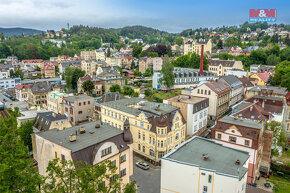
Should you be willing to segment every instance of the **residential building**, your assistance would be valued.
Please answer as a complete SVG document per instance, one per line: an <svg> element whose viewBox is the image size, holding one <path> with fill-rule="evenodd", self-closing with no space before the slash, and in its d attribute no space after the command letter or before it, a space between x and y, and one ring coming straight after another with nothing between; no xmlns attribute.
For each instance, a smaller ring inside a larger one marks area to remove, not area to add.
<svg viewBox="0 0 290 193"><path fill-rule="evenodd" d="M209 98L209 108L208 113L210 121L211 120L215 120L215 119L220 117L226 113L229 109L230 95L230 87L229 87L221 82L216 80L217 81L213 81L202 84L196 88L191 91L191 95L196 96Z"/></svg>
<svg viewBox="0 0 290 193"><path fill-rule="evenodd" d="M96 120L100 120L101 116L101 107L102 103L113 101L115 101L120 100L125 98L121 93L117 92L107 92L105 93L103 94L105 95L99 96L99 97L95 99L95 106L94 117Z"/></svg>
<svg viewBox="0 0 290 193"><path fill-rule="evenodd" d="M122 77L118 68L119 67L98 67L96 73L96 79L100 80L102 83L102 87L104 92L109 92L109 88L110 88L112 84L117 84L121 86L125 85L125 81Z"/></svg>
<svg viewBox="0 0 290 193"><path fill-rule="evenodd" d="M82 86L83 82L87 81L85 80L90 80L92 81L94 85L94 89L92 90L92 94L93 93L99 96L102 95L102 82L99 80L93 80L93 79L90 75L86 75L83 77L79 78L77 83L78 93L84 93Z"/></svg>
<svg viewBox="0 0 290 193"><path fill-rule="evenodd" d="M254 74L259 73L267 72L271 74L273 74L275 69L275 66L259 65L251 65L250 68L250 72Z"/></svg>
<svg viewBox="0 0 290 193"><path fill-rule="evenodd" d="M48 64L44 66L41 71L43 79L44 78L54 78L55 76L55 67L52 65Z"/></svg>
<svg viewBox="0 0 290 193"><path fill-rule="evenodd" d="M266 85L268 80L270 76L270 73L268 72L265 72L261 73L256 73L251 75L250 77L258 80L257 83L257 85L260 85L265 86Z"/></svg>
<svg viewBox="0 0 290 193"><path fill-rule="evenodd" d="M241 70L243 70L243 65L241 61L229 60L211 59L209 61L208 68L209 72L211 72L217 76L222 76L226 75L227 71L230 70L236 69Z"/></svg>
<svg viewBox="0 0 290 193"><path fill-rule="evenodd" d="M154 57L152 63L153 61L153 71L161 71L163 63L163 58L161 57Z"/></svg>
<svg viewBox="0 0 290 193"><path fill-rule="evenodd" d="M53 88L51 84L46 81L42 82L37 82L33 84L28 89L28 100L29 106L46 106L47 102L47 93L53 90Z"/></svg>
<svg viewBox="0 0 290 193"><path fill-rule="evenodd" d="M8 89L9 88L13 88L17 85L20 84L21 80L20 78L6 78L4 79L0 79L0 88L4 88Z"/></svg>
<svg viewBox="0 0 290 193"><path fill-rule="evenodd" d="M49 161L58 158L61 160L66 160L76 162L81 161L87 164L94 165L100 163L105 160L110 160L117 168L116 173L121 175L122 181L122 186L130 182L130 177L133 173L133 160L132 135L130 131L130 124L126 123L123 130L117 129L101 122L97 121L98 122L91 122L77 126L61 130L55 129L50 130L33 134L32 137L33 157L38 162L38 170L41 175L46 176L48 175L47 168ZM105 181L105 186L110 182Z"/></svg>
<svg viewBox="0 0 290 193"><path fill-rule="evenodd" d="M41 70L44 66L44 61L41 59L31 59L29 60L22 60L23 65L24 64L27 63L32 64L39 67Z"/></svg>
<svg viewBox="0 0 290 193"><path fill-rule="evenodd" d="M63 103L63 98L69 96L71 96L71 94L69 94L56 90L47 93L47 108L48 110L58 114L64 114Z"/></svg>
<svg viewBox="0 0 290 193"><path fill-rule="evenodd" d="M192 96L190 95L181 95L183 94L168 98L170 99L165 99L164 98L163 103L172 105L180 108L180 111L184 118L187 124L187 135L191 136L196 135L200 136L206 131L207 127L208 108L209 104L209 100L208 98Z"/></svg>
<svg viewBox="0 0 290 193"><path fill-rule="evenodd" d="M242 78L238 78L242 83L243 84L242 89L243 87L243 98L245 95L247 90L253 87L254 86L250 80L250 78L248 77L240 77Z"/></svg>
<svg viewBox="0 0 290 193"><path fill-rule="evenodd" d="M133 137L133 149L135 154L154 164L160 164L160 159L166 154L172 150L181 143L185 141L186 131L186 123L178 108L171 105L154 103L138 98L131 98L127 99L124 99L102 103L101 106L101 117L102 121L122 130L125 119L129 119L131 132Z"/></svg>
<svg viewBox="0 0 290 193"><path fill-rule="evenodd" d="M140 71L143 75L145 73L147 69L152 68L153 68L153 58L147 57L142 57L144 58L140 58L139 61L139 73Z"/></svg>
<svg viewBox="0 0 290 193"><path fill-rule="evenodd" d="M218 80L220 81L227 85L231 89L230 92L230 100L229 105L231 106L242 100L243 90L243 85L241 81L239 79L232 75L228 76L223 76Z"/></svg>
<svg viewBox="0 0 290 193"><path fill-rule="evenodd" d="M19 84L15 86L15 90L16 98L18 101L27 101L28 99L28 88L32 85L27 84L29 85L23 85Z"/></svg>
<svg viewBox="0 0 290 193"><path fill-rule="evenodd" d="M257 95L266 96L278 97L282 98L286 100L286 97L288 93L287 88L280 87L268 86L256 86L256 85L251 88L247 90L246 94L246 98L252 98L252 97Z"/></svg>
<svg viewBox="0 0 290 193"><path fill-rule="evenodd" d="M75 67L80 69L81 67L82 61L80 60L61 60L58 65L60 75L61 74L65 72L65 68L70 67Z"/></svg>
<svg viewBox="0 0 290 193"><path fill-rule="evenodd" d="M42 108L39 107L39 105L37 109L27 110L23 110L21 111L20 109L20 116L15 118L17 119L17 126L20 127L22 123L23 124L28 121L34 121L38 113L43 112L50 112L46 109Z"/></svg>
<svg viewBox="0 0 290 193"><path fill-rule="evenodd" d="M228 69L225 74L226 75L233 75L239 78L245 77L248 76L248 72L240 69Z"/></svg>
<svg viewBox="0 0 290 193"><path fill-rule="evenodd" d="M63 99L63 103L64 113L68 118L71 121L72 125L77 125L84 122L89 121L92 117L93 119L94 109L94 98L84 94L82 95L73 96L65 97Z"/></svg>
<svg viewBox="0 0 290 193"><path fill-rule="evenodd" d="M212 127L211 134L211 138L215 141L224 145L225 146L248 152L250 155L248 166L248 172L247 183L255 183L255 181L260 175L260 171L268 175L270 168L270 160L272 141L273 135L273 131L269 130L266 130L266 124L262 122L258 122L253 120L243 119L229 116L225 116L217 121L216 124Z"/></svg>
<svg viewBox="0 0 290 193"><path fill-rule="evenodd" d="M106 59L106 55L104 51L102 50L94 50L90 51L81 51L80 55L82 60L100 60L105 61Z"/></svg>
<svg viewBox="0 0 290 193"><path fill-rule="evenodd" d="M34 132L40 132L47 131L53 129L62 130L68 128L72 127L71 126L70 122L67 120L66 116L52 112L39 112L41 113L37 113L37 115L35 119L35 123L33 127Z"/></svg>
<svg viewBox="0 0 290 193"><path fill-rule="evenodd" d="M171 193L173 192L184 193L245 193L246 190L249 154L246 152L227 147L208 139L195 136L179 146L179 147L166 155L162 158L161 171L161 193Z"/></svg>
<svg viewBox="0 0 290 193"><path fill-rule="evenodd" d="M212 41L210 40L205 40L199 39L201 40L196 40L188 39L190 40L186 40L186 42L184 44L184 55L187 55L189 53L196 53L200 55L201 55L201 50L202 44L204 47L204 51L205 55L210 55L212 51Z"/></svg>
<svg viewBox="0 0 290 193"><path fill-rule="evenodd" d="M275 121L280 122L284 124L286 119L285 117L287 109L284 103L282 98L274 97L270 97L260 96L258 95L243 101L232 107L233 109L233 116L241 118L259 121L270 121L268 122Z"/></svg>
<svg viewBox="0 0 290 193"><path fill-rule="evenodd" d="M193 87L197 86L200 82L203 82L213 80L215 80L219 77L217 77L210 72L206 71L205 70L203 75L200 74L199 69L185 68L175 67L173 71L175 78L174 82L175 82L173 87L174 89L187 88ZM160 89L164 88L164 84L163 86L158 79L162 78L162 74L159 72L154 72L153 75L153 89Z"/></svg>
<svg viewBox="0 0 290 193"><path fill-rule="evenodd" d="M115 66L122 67L122 59L120 58L111 57L107 57L106 60L107 65L110 66Z"/></svg>
<svg viewBox="0 0 290 193"><path fill-rule="evenodd" d="M258 65L254 64L250 66L250 72L253 73L258 73L260 65Z"/></svg>
<svg viewBox="0 0 290 193"><path fill-rule="evenodd" d="M99 67L103 67L107 66L107 63L104 61L87 60L83 60L81 63L81 69L86 72L86 74L92 75L96 75L96 72Z"/></svg>

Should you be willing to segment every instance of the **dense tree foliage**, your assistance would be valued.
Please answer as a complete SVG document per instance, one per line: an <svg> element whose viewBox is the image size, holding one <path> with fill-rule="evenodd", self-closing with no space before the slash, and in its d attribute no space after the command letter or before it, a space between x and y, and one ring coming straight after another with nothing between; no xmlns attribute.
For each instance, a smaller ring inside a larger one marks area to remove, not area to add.
<svg viewBox="0 0 290 193"><path fill-rule="evenodd" d="M47 179L47 183L43 187L44 192L59 192L68 193L73 192L80 193L84 192L89 193L93 193L97 192L106 193L121 192L136 193L135 182L131 184L126 185L122 191L122 179L120 175L116 173L118 168L109 161L104 161L98 164L94 165L86 164L82 162L73 163L75 162L65 160L60 162L59 159L55 159L49 162L47 169L48 174Z"/></svg>
<svg viewBox="0 0 290 193"><path fill-rule="evenodd" d="M168 57L167 59L166 57L163 61L162 69L161 70L162 78L159 79L160 83L161 84L162 84L168 88L170 89L174 84L174 75L173 70L174 68L173 61L169 61Z"/></svg>
<svg viewBox="0 0 290 193"><path fill-rule="evenodd" d="M32 159L29 159L29 151L28 147L24 144L23 140L19 137L18 133L16 117L12 115L11 117L0 121L0 176L0 192L39 192L38 185L43 183L42 177L38 174L37 170L33 167L33 163Z"/></svg>
<svg viewBox="0 0 290 193"><path fill-rule="evenodd" d="M83 71L79 69L72 67L68 67L65 69L64 78L65 76L66 86L69 89L77 89L77 82L79 78L84 76L85 75L85 71Z"/></svg>
<svg viewBox="0 0 290 193"><path fill-rule="evenodd" d="M121 92L121 88L120 85L116 84L112 85L110 88L110 92Z"/></svg>
<svg viewBox="0 0 290 193"><path fill-rule="evenodd" d="M283 87L286 87L289 91L290 89L290 61L284 61L282 62L276 66L274 76L270 79L269 83L274 86L278 86L279 85Z"/></svg>
<svg viewBox="0 0 290 193"><path fill-rule="evenodd" d="M87 80L82 83L82 87L84 91L85 92L92 93L92 91L94 88L94 84L91 80Z"/></svg>
<svg viewBox="0 0 290 193"><path fill-rule="evenodd" d="M195 53L191 53L186 55L178 57L177 59L172 61L172 64L176 67L181 67L192 68L199 69L200 65L200 55L199 55ZM208 61L204 55L204 64L203 66L206 71L208 68Z"/></svg>
<svg viewBox="0 0 290 193"><path fill-rule="evenodd" d="M18 133L20 137L24 143L24 145L28 147L30 152L31 150L32 152L32 142L31 135L33 132L33 126L35 122L34 120L30 120L32 121L27 121L24 123L22 123L18 130Z"/></svg>

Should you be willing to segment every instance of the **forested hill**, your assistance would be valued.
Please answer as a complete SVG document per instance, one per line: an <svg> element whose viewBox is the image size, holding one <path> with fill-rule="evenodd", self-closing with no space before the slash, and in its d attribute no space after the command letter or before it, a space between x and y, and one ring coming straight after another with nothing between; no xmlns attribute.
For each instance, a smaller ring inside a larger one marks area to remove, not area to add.
<svg viewBox="0 0 290 193"><path fill-rule="evenodd" d="M85 40L88 38L102 38L103 42L115 42L115 43L119 42L119 38L120 36L127 37L131 39L142 39L146 42L155 43L162 37L170 36L173 35L167 32L152 28L138 25L134 26L129 26L121 28L106 28L92 27L80 25L77 26L74 26L69 29L68 33L73 36L76 37L76 36L81 38ZM62 30L66 31L65 29Z"/></svg>
<svg viewBox="0 0 290 193"><path fill-rule="evenodd" d="M18 36L24 34L31 35L36 34L40 34L44 31L34 29L22 28L0 28L0 34L3 33L5 37L6 36L14 36L14 35Z"/></svg>

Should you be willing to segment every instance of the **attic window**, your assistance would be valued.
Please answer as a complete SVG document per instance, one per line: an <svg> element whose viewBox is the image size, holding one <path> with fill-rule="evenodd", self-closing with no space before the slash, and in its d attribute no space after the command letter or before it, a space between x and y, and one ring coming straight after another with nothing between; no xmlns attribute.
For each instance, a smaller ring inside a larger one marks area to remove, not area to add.
<svg viewBox="0 0 290 193"><path fill-rule="evenodd" d="M235 133L235 130L232 130L232 133Z"/></svg>
<svg viewBox="0 0 290 193"><path fill-rule="evenodd" d="M251 115L251 119L254 119L256 117L253 115Z"/></svg>

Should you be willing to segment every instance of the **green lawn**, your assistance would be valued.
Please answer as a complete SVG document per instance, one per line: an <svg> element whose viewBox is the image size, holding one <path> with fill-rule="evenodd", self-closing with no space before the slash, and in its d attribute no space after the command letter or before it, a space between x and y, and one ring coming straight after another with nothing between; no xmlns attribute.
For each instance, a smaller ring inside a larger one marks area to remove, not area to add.
<svg viewBox="0 0 290 193"><path fill-rule="evenodd" d="M290 166L290 150L289 150L285 152L281 155L281 157L274 156L273 159L274 161L278 161L283 162L284 165Z"/></svg>
<svg viewBox="0 0 290 193"><path fill-rule="evenodd" d="M272 175L269 180L271 182L275 184L273 190L274 193L289 193L290 191L290 181L284 178L274 175Z"/></svg>

